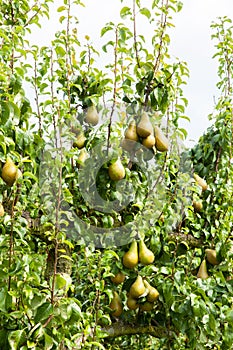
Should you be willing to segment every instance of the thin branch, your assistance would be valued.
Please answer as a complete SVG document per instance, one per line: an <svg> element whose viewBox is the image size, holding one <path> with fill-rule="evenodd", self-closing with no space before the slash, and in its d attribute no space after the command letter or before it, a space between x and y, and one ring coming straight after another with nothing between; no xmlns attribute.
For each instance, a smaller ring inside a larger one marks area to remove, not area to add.
<svg viewBox="0 0 233 350"><path fill-rule="evenodd" d="M139 69L141 67L140 63L138 50L137 43L136 25L136 0L133 0L133 28L134 40L134 44L136 59L137 65Z"/></svg>
<svg viewBox="0 0 233 350"><path fill-rule="evenodd" d="M160 338L167 337L168 335L166 328L159 326L144 325L132 324L126 324L122 322L116 322L109 326L107 326L102 328L102 331L107 333L107 338L114 338L127 335L143 334L147 334L152 336L156 338Z"/></svg>

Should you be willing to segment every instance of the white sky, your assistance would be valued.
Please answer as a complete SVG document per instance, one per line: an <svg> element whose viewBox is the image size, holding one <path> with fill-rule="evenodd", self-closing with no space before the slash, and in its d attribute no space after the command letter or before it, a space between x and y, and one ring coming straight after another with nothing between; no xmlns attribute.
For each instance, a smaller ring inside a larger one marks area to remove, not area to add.
<svg viewBox="0 0 233 350"><path fill-rule="evenodd" d="M182 11L176 15L173 21L176 27L172 30L171 35L172 40L170 50L170 54L187 62L190 70L190 77L188 84L185 88L185 96L190 101L186 113L191 119L190 123L183 124L188 131L188 145L191 146L200 137L210 124L207 116L213 111L214 103L214 98L218 93L215 85L218 80L217 73L217 61L212 59L214 52L214 43L211 39L211 31L210 26L212 21L216 21L217 17L225 15L233 19L233 0L183 0L184 6ZM124 1L122 5L120 0L83 0L86 6L85 9L79 9L79 13L76 14L80 20L79 31L82 36L88 34L91 38L93 42L98 42L98 37L101 29L106 22L120 20L119 15L119 9L124 5L131 4L132 0ZM53 36L56 25L57 19L60 15L55 10L58 6L63 4L63 0L56 0L52 8L50 21L45 23L44 31L33 34L33 39L37 44L48 45ZM147 3L148 0L144 0L143 3ZM140 32L140 27L137 31Z"/></svg>

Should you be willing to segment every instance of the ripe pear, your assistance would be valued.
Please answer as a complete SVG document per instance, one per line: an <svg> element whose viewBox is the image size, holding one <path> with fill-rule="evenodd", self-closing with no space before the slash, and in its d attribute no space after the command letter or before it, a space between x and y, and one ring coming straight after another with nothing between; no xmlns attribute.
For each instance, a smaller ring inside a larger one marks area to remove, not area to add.
<svg viewBox="0 0 233 350"><path fill-rule="evenodd" d="M77 158L78 163L78 167L82 166L88 157L88 154L85 148L82 148L79 155L78 160Z"/></svg>
<svg viewBox="0 0 233 350"><path fill-rule="evenodd" d="M154 259L154 254L151 250L147 248L143 240L140 240L139 243L139 261L144 265L148 265L153 263Z"/></svg>
<svg viewBox="0 0 233 350"><path fill-rule="evenodd" d="M150 134L152 135L147 136L149 137L144 138L142 142L143 146L144 146L149 149L150 149L154 146L156 141L154 135Z"/></svg>
<svg viewBox="0 0 233 350"><path fill-rule="evenodd" d="M164 134L162 130L157 126L154 129L155 137L156 143L155 141L155 146L158 151L163 152L167 152L169 147L169 142L167 138Z"/></svg>
<svg viewBox="0 0 233 350"><path fill-rule="evenodd" d="M126 305L127 303L127 305L130 310L136 310L139 306L139 305L137 301L137 299L133 298L130 294L127 299Z"/></svg>
<svg viewBox="0 0 233 350"><path fill-rule="evenodd" d="M93 126L97 125L99 121L99 116L95 106L93 105L89 107L88 107L85 118L85 122Z"/></svg>
<svg viewBox="0 0 233 350"><path fill-rule="evenodd" d="M195 201L194 199L193 203L193 207L195 211L195 212L199 212L202 211L203 207L202 201Z"/></svg>
<svg viewBox="0 0 233 350"><path fill-rule="evenodd" d="M144 303L139 305L140 310L145 311L151 311L153 309L154 305L154 304L148 301L144 302Z"/></svg>
<svg viewBox="0 0 233 350"><path fill-rule="evenodd" d="M110 178L114 181L118 181L124 178L125 176L125 169L121 162L120 158L118 158L117 161L116 161L109 166L108 171Z"/></svg>
<svg viewBox="0 0 233 350"><path fill-rule="evenodd" d="M208 186L205 180L195 173L194 172L193 176L198 185L202 188L203 191L206 191L208 187Z"/></svg>
<svg viewBox="0 0 233 350"><path fill-rule="evenodd" d="M125 138L129 140L137 142L139 138L137 133L137 129L136 122L133 120L132 120L129 125L126 131L125 132Z"/></svg>
<svg viewBox="0 0 233 350"><path fill-rule="evenodd" d="M159 293L157 289L153 287L145 280L144 279L144 284L146 288L148 291L148 293L146 297L147 301L152 303L156 301L158 299L159 295Z"/></svg>
<svg viewBox="0 0 233 350"><path fill-rule="evenodd" d="M143 112L140 120L137 126L137 134L142 137L145 138L152 134L153 134L153 127L148 116L146 112Z"/></svg>
<svg viewBox="0 0 233 350"><path fill-rule="evenodd" d="M206 261L204 258L200 266L197 274L197 278L206 279L210 276L208 276L207 267Z"/></svg>
<svg viewBox="0 0 233 350"><path fill-rule="evenodd" d="M207 260L210 264L214 265L218 265L220 263L217 259L217 257L216 250L212 249L206 249L205 251Z"/></svg>
<svg viewBox="0 0 233 350"><path fill-rule="evenodd" d="M6 162L3 167L2 170L2 178L8 186L12 186L15 181L17 178L18 173L18 169L16 165L14 163L10 158L7 158Z"/></svg>
<svg viewBox="0 0 233 350"><path fill-rule="evenodd" d="M133 284L131 285L129 293L132 298L138 298L143 295L146 291L146 288L143 282L142 276L138 275L137 278Z"/></svg>
<svg viewBox="0 0 233 350"><path fill-rule="evenodd" d="M109 306L112 310L111 314L115 317L119 317L122 313L123 312L123 308L120 296L119 295L116 291L113 291L113 299L112 299L110 304Z"/></svg>
<svg viewBox="0 0 233 350"><path fill-rule="evenodd" d="M4 216L5 210L4 212L4 208L1 202L0 203L0 217Z"/></svg>
<svg viewBox="0 0 233 350"><path fill-rule="evenodd" d="M83 132L80 132L77 137L73 144L73 146L79 148L79 149L83 148L86 140L86 138Z"/></svg>
<svg viewBox="0 0 233 350"><path fill-rule="evenodd" d="M135 267L138 263L138 251L137 242L134 240L131 244L129 250L124 254L123 259L123 264L126 268L130 268L131 269Z"/></svg>
<svg viewBox="0 0 233 350"><path fill-rule="evenodd" d="M111 277L111 281L115 284L117 285L123 283L126 277L124 273L120 271L113 277Z"/></svg>

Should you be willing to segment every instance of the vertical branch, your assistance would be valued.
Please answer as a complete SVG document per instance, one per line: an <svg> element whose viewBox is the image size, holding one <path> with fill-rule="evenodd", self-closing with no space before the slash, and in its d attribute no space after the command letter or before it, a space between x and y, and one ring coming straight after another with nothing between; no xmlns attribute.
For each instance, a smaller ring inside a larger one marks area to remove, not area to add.
<svg viewBox="0 0 233 350"><path fill-rule="evenodd" d="M66 37L65 39L66 57L66 77L67 87L68 105L68 113L70 113L71 98L70 83L70 72L71 68L70 63L71 59L70 50L70 15L71 7L70 0L68 1L67 16Z"/></svg>
<svg viewBox="0 0 233 350"><path fill-rule="evenodd" d="M113 115L115 109L116 101L117 83L117 71L118 53L117 51L118 47L118 27L116 27L115 33L115 37L114 56L114 77L113 96L113 102L111 110L109 123L108 125L108 129L107 146L108 151L110 147L110 140L111 130Z"/></svg>
<svg viewBox="0 0 233 350"><path fill-rule="evenodd" d="M37 72L37 59L35 55L34 60L34 83L35 99L37 111L37 113L39 121L39 134L41 138L42 136L42 119L39 106L39 97L38 88L37 79L38 81Z"/></svg>
<svg viewBox="0 0 233 350"><path fill-rule="evenodd" d="M142 67L141 66L140 63L138 50L137 43L136 25L136 0L133 0L133 28L134 42L134 46L136 58L136 60L138 68Z"/></svg>

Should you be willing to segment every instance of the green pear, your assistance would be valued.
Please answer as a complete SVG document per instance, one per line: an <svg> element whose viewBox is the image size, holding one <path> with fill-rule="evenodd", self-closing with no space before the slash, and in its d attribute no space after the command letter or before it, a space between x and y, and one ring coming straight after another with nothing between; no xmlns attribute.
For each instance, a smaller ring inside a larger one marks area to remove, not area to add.
<svg viewBox="0 0 233 350"><path fill-rule="evenodd" d="M206 191L208 187L208 186L205 180L198 175L199 174L194 173L193 176L197 184L201 187L203 191Z"/></svg>
<svg viewBox="0 0 233 350"><path fill-rule="evenodd" d="M123 264L126 268L130 268L131 269L135 267L138 263L138 251L137 242L134 240L131 244L129 249L123 256Z"/></svg>
<svg viewBox="0 0 233 350"><path fill-rule="evenodd" d="M8 186L12 186L16 179L17 179L18 173L18 169L16 165L14 163L10 158L7 158L6 162L3 167L2 170L2 178Z"/></svg>
<svg viewBox="0 0 233 350"><path fill-rule="evenodd" d="M137 301L137 299L133 298L130 294L127 299L126 305L127 303L127 305L130 310L136 310L139 306L139 305Z"/></svg>
<svg viewBox="0 0 233 350"><path fill-rule="evenodd" d="M207 267L206 261L204 258L200 266L197 274L197 278L206 279L210 276L208 276Z"/></svg>
<svg viewBox="0 0 233 350"><path fill-rule="evenodd" d="M112 299L110 304L109 306L112 310L111 314L115 317L119 317L122 313L123 312L123 308L121 299L119 295L116 291L113 291L113 299Z"/></svg>
<svg viewBox="0 0 233 350"><path fill-rule="evenodd" d="M123 283L126 277L124 273L120 271L117 273L116 273L114 277L111 277L111 281L115 284L117 285Z"/></svg>
<svg viewBox="0 0 233 350"><path fill-rule="evenodd" d="M137 142L139 138L137 133L137 129L136 122L133 120L132 120L129 125L126 131L125 132L125 138L129 140Z"/></svg>
<svg viewBox="0 0 233 350"><path fill-rule="evenodd" d="M194 200L193 203L193 207L196 213L197 211L198 213L202 211L203 207L202 201L200 200L198 201Z"/></svg>
<svg viewBox="0 0 233 350"><path fill-rule="evenodd" d="M88 157L89 156L85 148L82 148L79 155L79 156L77 160L79 169L81 166L82 166Z"/></svg>
<svg viewBox="0 0 233 350"><path fill-rule="evenodd" d="M153 134L153 127L148 116L146 112L143 112L140 120L137 126L137 134L142 137L145 138L152 134Z"/></svg>
<svg viewBox="0 0 233 350"><path fill-rule="evenodd" d="M80 132L77 137L73 144L73 146L79 148L79 149L83 148L86 140L86 138L83 132Z"/></svg>
<svg viewBox="0 0 233 350"><path fill-rule="evenodd" d="M155 146L158 151L163 152L167 152L169 147L169 142L167 138L164 134L162 130L157 126L154 128L155 136Z"/></svg>
<svg viewBox="0 0 233 350"><path fill-rule="evenodd" d="M143 139L142 143L143 145L144 146L149 149L150 149L154 146L156 141L154 135L150 134L152 135L150 135Z"/></svg>
<svg viewBox="0 0 233 350"><path fill-rule="evenodd" d="M151 250L147 248L143 240L140 240L139 243L139 262L140 260L141 264L146 265L152 264L154 260L154 254Z"/></svg>
<svg viewBox="0 0 233 350"><path fill-rule="evenodd" d="M146 291L146 288L143 282L142 276L138 275L134 283L131 285L129 293L132 298L138 298L143 295Z"/></svg>
<svg viewBox="0 0 233 350"><path fill-rule="evenodd" d="M99 116L95 106L93 105L89 107L88 107L85 118L85 122L93 126L97 125L99 121Z"/></svg>
<svg viewBox="0 0 233 350"><path fill-rule="evenodd" d="M154 308L154 304L148 301L145 302L139 305L140 310L145 311L150 311Z"/></svg>
<svg viewBox="0 0 233 350"><path fill-rule="evenodd" d="M4 212L4 208L1 202L0 203L0 217L4 216L5 210Z"/></svg>
<svg viewBox="0 0 233 350"><path fill-rule="evenodd" d="M110 178L114 181L118 181L124 178L125 176L125 169L120 159L119 157L116 161L109 166L108 171Z"/></svg>
<svg viewBox="0 0 233 350"><path fill-rule="evenodd" d="M158 299L159 295L159 293L157 289L153 287L145 280L144 279L144 284L146 288L148 291L148 293L146 297L147 301L152 303L156 301Z"/></svg>
<svg viewBox="0 0 233 350"><path fill-rule="evenodd" d="M214 265L218 265L220 263L217 259L217 257L216 250L212 249L206 249L205 251L207 260L210 264Z"/></svg>

